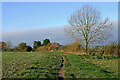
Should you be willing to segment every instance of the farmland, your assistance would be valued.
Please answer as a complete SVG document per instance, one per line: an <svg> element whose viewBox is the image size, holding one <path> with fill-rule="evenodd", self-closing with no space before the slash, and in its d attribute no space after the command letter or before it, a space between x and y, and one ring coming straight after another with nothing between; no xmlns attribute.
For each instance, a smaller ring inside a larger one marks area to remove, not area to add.
<svg viewBox="0 0 120 80"><path fill-rule="evenodd" d="M87 55L78 55L70 53L58 52L3 52L2 55L2 73L3 73L2 77L5 78L58 78L58 72L59 72L62 61L62 57L66 58L65 59L64 70L64 74L65 78L118 78L118 58L116 57L106 57Z"/></svg>

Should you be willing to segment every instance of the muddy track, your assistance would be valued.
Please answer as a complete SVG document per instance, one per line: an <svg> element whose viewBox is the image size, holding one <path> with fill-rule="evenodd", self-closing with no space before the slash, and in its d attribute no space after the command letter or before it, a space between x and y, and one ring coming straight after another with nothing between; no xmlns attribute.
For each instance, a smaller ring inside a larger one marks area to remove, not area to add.
<svg viewBox="0 0 120 80"><path fill-rule="evenodd" d="M58 73L58 79L61 80L65 80L64 71L65 58L63 56L62 58L62 62L60 67L60 71Z"/></svg>

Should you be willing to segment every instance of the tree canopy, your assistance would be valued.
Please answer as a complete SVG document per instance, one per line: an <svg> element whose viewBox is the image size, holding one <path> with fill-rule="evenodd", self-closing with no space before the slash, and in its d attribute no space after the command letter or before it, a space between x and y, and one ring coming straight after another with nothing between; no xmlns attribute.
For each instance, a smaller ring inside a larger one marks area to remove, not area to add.
<svg viewBox="0 0 120 80"><path fill-rule="evenodd" d="M33 49L36 49L41 46L41 42L39 41L34 41Z"/></svg>
<svg viewBox="0 0 120 80"><path fill-rule="evenodd" d="M45 39L43 42L42 46L47 46L50 42L50 40L49 39Z"/></svg>
<svg viewBox="0 0 120 80"><path fill-rule="evenodd" d="M87 5L84 5L83 7L70 16L70 19L68 20L69 26L68 25L65 29L68 35L75 40L79 41L84 44L85 44L86 49L86 53L88 53L88 47L90 43L101 42L107 40L111 35L112 24L109 21L107 17L105 20L102 20L100 14L100 13L97 9Z"/></svg>

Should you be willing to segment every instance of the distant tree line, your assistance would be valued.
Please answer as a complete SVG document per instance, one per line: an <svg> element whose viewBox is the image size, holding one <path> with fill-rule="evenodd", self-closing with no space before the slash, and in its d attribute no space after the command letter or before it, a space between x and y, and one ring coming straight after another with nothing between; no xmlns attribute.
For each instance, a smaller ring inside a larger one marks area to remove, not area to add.
<svg viewBox="0 0 120 80"><path fill-rule="evenodd" d="M45 39L41 45L41 42L39 41L34 41L33 46L33 48L25 43L26 42L20 42L22 43L18 44L19 45L13 48L11 48L11 42L10 41L4 42L3 41L1 42L0 43L1 48L0 46L1 49L0 50L4 52L11 52L9 51L17 52L15 51L20 52L26 52L37 51L41 51L54 50L56 49L57 50L60 45L58 45L60 44L55 42L51 43L49 39Z"/></svg>
<svg viewBox="0 0 120 80"><path fill-rule="evenodd" d="M39 41L34 41L33 45L33 49L31 46L29 46L24 42L21 43L17 46L13 48L9 47L11 46L11 42L0 42L0 50L4 52L11 52L9 51L14 52L30 52L33 51L31 52L41 51L39 52L44 51L54 51L65 52L80 53L85 53L86 51L85 46L78 42L75 42L71 44L65 45L64 46L59 44L60 43L54 42L50 42L50 41L49 39L45 39L41 45L41 42ZM108 55L115 56L120 56L120 49L119 51L120 42L116 41L112 42L109 43L109 44L98 46L94 46L90 48L88 48L88 51L89 55L95 55L106 56L104 55L110 56Z"/></svg>

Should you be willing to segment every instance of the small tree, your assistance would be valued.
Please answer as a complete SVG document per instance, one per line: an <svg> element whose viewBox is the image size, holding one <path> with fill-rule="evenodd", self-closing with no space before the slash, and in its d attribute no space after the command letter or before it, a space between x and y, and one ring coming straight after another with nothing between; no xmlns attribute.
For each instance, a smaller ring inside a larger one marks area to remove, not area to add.
<svg viewBox="0 0 120 80"><path fill-rule="evenodd" d="M18 46L17 46L12 49L12 50L16 52L20 51Z"/></svg>
<svg viewBox="0 0 120 80"><path fill-rule="evenodd" d="M70 37L76 40L82 41L80 42L84 44L85 44L86 52L88 55L88 47L90 43L101 42L104 40L107 40L111 35L112 24L107 20L109 19L105 19L103 22L101 19L100 12L99 12L94 8L90 6L84 5L86 6L84 6L79 10L70 16L70 18L68 22L69 22L70 26L66 27L66 31Z"/></svg>
<svg viewBox="0 0 120 80"><path fill-rule="evenodd" d="M48 47L49 45L48 50L58 50L59 44L60 43L52 42L54 43L50 43L49 42Z"/></svg>
<svg viewBox="0 0 120 80"><path fill-rule="evenodd" d="M118 41L118 57L120 57L120 41Z"/></svg>
<svg viewBox="0 0 120 80"><path fill-rule="evenodd" d="M7 44L6 43L2 41L1 43L0 41L0 51L6 51L7 50L6 47Z"/></svg>
<svg viewBox="0 0 120 80"><path fill-rule="evenodd" d="M36 49L41 46L41 42L39 41L34 41L33 49Z"/></svg>
<svg viewBox="0 0 120 80"><path fill-rule="evenodd" d="M43 46L47 46L50 42L50 40L49 39L45 39L42 45Z"/></svg>
<svg viewBox="0 0 120 80"><path fill-rule="evenodd" d="M18 47L19 51L24 51L27 52L25 51L29 52L32 51L32 47L26 45L26 43L20 43Z"/></svg>
<svg viewBox="0 0 120 80"><path fill-rule="evenodd" d="M10 51L12 46L12 45L11 41L7 41L6 43L6 47L7 51Z"/></svg>
<svg viewBox="0 0 120 80"><path fill-rule="evenodd" d="M32 47L30 46L26 46L24 50L25 51L29 52L32 51Z"/></svg>
<svg viewBox="0 0 120 80"><path fill-rule="evenodd" d="M27 46L26 43L20 43L19 46L18 46L20 51L24 51L24 50L26 47Z"/></svg>

